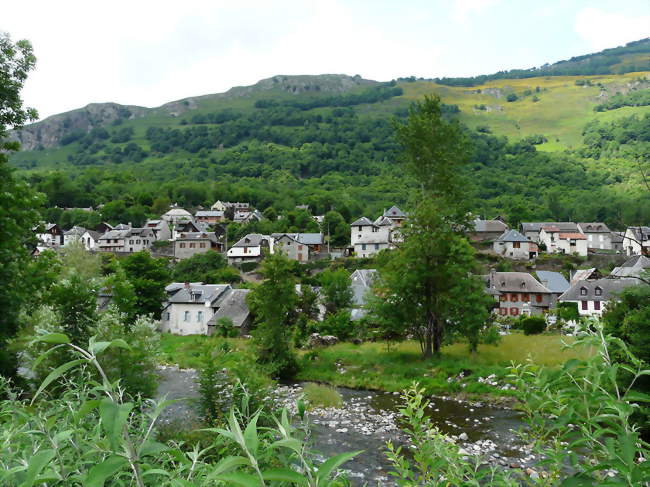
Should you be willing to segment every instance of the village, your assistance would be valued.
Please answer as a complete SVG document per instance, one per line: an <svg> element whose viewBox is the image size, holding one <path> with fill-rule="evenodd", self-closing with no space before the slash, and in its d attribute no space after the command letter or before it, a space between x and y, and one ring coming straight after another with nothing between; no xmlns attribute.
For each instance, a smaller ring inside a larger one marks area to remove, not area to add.
<svg viewBox="0 0 650 487"><path fill-rule="evenodd" d="M574 269L564 273L558 270L504 271L493 265L484 277L485 292L494 297L493 312L496 320L534 315L545 316L549 325L555 322L554 312L561 303L573 303L580 317L600 317L612 300L625 289L643 283L642 273L650 269L650 226L631 226L622 231L611 230L605 223L543 222L522 222L517 229L509 227L501 216L490 220L472 219L467 236L481 254L533 267L536 260L545 255L565 255L585 259L591 256L626 260L605 273L595 267ZM229 265L241 270L254 269L268 254L281 253L291 260L304 264L321 260L358 258L371 260L377 253L394 249L402 241L400 229L408 215L395 205L373 219L362 216L351 222L349 246L333 248L327 230L316 233L275 233L268 235L251 233L234 242L228 242L227 222L243 224L263 220L262 213L247 203L217 201L210 209L197 208L194 213L175 205L157 219L147 220L143 227L136 228L127 223L114 226L104 223L92 230L77 226L64 230L56 224L46 223L34 229L38 242L34 255L49 249L57 251L72 245L81 245L89 252L112 253L121 257L145 250L158 257L165 257L177 262L205 252L216 252L225 256ZM181 335L212 335L223 320L231 324L240 335L248 335L253 321L246 298L251 289L239 289L233 284L213 282L171 282L165 288L167 300L161 304L160 331ZM350 287L353 298L349 316L353 322L366 316L365 305L378 272L375 268L356 269L350 276ZM314 222L322 224L324 216L314 215ZM102 299L104 307L111 298L104 295ZM320 319L326 314L322 308Z"/></svg>

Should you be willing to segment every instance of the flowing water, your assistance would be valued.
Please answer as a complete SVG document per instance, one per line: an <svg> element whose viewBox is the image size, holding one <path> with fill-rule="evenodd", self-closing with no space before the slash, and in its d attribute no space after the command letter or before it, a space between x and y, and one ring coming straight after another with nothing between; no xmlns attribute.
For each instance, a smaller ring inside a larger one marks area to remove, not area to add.
<svg viewBox="0 0 650 487"><path fill-rule="evenodd" d="M355 485L386 486L393 485L388 474L390 466L385 456L386 442L390 440L400 445L404 444L404 438L399 429L399 418L400 396L395 394L342 388L337 388L344 402L343 407L314 410L308 414L314 449L325 457L345 452L364 450L361 454L344 466ZM512 464L529 465L535 461L516 434L516 430L523 426L520 414L512 410L474 402L464 402L444 397L432 397L426 412L440 431L455 438L459 444L468 454L479 455L488 462L506 468ZM160 370L161 380L158 393L159 398L166 394L168 399L199 397L195 371L167 368ZM191 401L182 401L169 407L163 412L162 421L178 420L192 424L197 417L195 406ZM293 404L301 391L301 384L279 386L277 392L287 405Z"/></svg>

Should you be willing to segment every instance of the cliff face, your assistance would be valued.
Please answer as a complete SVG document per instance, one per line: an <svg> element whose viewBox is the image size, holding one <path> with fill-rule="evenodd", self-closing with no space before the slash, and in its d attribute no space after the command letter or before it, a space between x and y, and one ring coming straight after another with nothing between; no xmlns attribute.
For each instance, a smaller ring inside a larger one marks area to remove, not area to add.
<svg viewBox="0 0 650 487"><path fill-rule="evenodd" d="M127 120L145 116L150 109L136 106L126 106L113 103L93 103L83 108L51 116L44 120L24 127L21 131L14 133L14 137L20 141L23 150L31 150L58 146L63 137L72 133L81 131L87 132L96 127L108 126L119 120Z"/></svg>

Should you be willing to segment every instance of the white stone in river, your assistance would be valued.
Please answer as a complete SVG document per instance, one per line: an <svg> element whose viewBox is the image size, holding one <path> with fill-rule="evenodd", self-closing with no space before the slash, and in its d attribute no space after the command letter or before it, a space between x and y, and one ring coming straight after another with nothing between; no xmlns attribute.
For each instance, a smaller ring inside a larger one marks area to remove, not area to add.
<svg viewBox="0 0 650 487"><path fill-rule="evenodd" d="M464 432L462 432L458 437L459 440L463 441L467 441L468 439L468 437L466 433Z"/></svg>

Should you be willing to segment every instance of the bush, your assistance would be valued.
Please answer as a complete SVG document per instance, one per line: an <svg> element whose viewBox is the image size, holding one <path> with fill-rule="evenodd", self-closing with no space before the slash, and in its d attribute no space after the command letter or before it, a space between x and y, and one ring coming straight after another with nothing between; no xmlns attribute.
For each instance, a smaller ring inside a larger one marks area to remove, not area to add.
<svg viewBox="0 0 650 487"><path fill-rule="evenodd" d="M518 100L518 96L516 94L512 93L508 95L507 94L506 101L509 102L514 102Z"/></svg>
<svg viewBox="0 0 650 487"><path fill-rule="evenodd" d="M316 326L316 331L322 335L334 335L341 340L345 340L351 337L354 333L354 326L350 319L350 312L347 310L341 310L333 314L329 315L320 323Z"/></svg>
<svg viewBox="0 0 650 487"><path fill-rule="evenodd" d="M578 304L574 302L562 302L558 303L557 310L557 317L565 321L578 321L579 317Z"/></svg>
<svg viewBox="0 0 650 487"><path fill-rule="evenodd" d="M546 322L544 318L540 316L530 316L521 320L521 324L525 335L539 334L546 330Z"/></svg>
<svg viewBox="0 0 650 487"><path fill-rule="evenodd" d="M343 402L342 398L336 389L330 386L323 385L312 383L305 385L304 389L305 399L308 401L310 408L320 407L322 408L335 407L337 408L342 406Z"/></svg>
<svg viewBox="0 0 650 487"><path fill-rule="evenodd" d="M244 262L240 264L241 271L244 272L250 272L257 268L259 263L255 262Z"/></svg>

